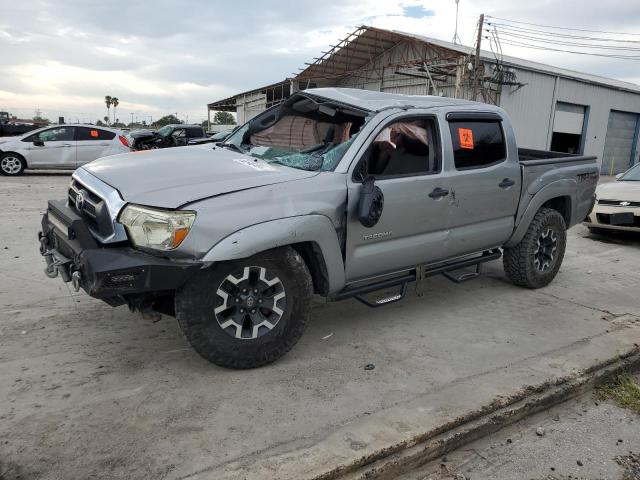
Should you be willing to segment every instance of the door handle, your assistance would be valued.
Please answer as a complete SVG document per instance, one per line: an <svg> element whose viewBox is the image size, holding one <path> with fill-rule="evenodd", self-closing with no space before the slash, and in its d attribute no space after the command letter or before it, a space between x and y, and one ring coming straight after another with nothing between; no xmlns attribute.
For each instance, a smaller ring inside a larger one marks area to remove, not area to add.
<svg viewBox="0 0 640 480"><path fill-rule="evenodd" d="M515 185L515 181L509 178L506 178L502 180L502 181L499 185L499 187L503 189L507 189L514 185Z"/></svg>
<svg viewBox="0 0 640 480"><path fill-rule="evenodd" d="M428 196L433 199L437 199L448 195L449 194L449 190L438 187L431 192Z"/></svg>
<svg viewBox="0 0 640 480"><path fill-rule="evenodd" d="M71 147L74 145L68 144L64 144L61 146L66 147Z"/></svg>

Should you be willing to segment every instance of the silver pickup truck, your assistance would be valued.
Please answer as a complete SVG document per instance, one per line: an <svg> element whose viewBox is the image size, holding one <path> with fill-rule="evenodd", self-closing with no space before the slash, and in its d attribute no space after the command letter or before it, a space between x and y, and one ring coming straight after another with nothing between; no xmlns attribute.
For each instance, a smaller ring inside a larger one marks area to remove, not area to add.
<svg viewBox="0 0 640 480"><path fill-rule="evenodd" d="M515 284L529 288L540 288L552 281L561 266L566 244L566 230L584 219L592 208L598 176L596 158L517 148L510 120L499 107L448 98L388 94L362 90L323 88L301 91L237 129L224 143L127 154L97 160L74 171L67 199L49 202L39 237L48 277L57 276L112 306L125 305L148 314L162 313L175 316L189 343L207 360L228 368L252 368L272 362L290 350L300 338L308 320L312 294L335 300L354 298L373 308L403 299L408 284L441 273L457 283L478 276L482 264L502 257L506 275Z"/></svg>

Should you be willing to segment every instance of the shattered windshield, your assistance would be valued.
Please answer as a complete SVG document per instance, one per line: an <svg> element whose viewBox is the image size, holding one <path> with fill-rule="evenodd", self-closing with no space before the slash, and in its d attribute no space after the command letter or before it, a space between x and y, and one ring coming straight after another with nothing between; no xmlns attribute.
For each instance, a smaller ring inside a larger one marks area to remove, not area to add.
<svg viewBox="0 0 640 480"><path fill-rule="evenodd" d="M230 136L222 146L263 160L267 162L310 171L330 171L335 169L344 154L352 144L365 122L365 114L361 112L323 103L305 96L293 97L279 108L265 112L247 123Z"/></svg>
<svg viewBox="0 0 640 480"><path fill-rule="evenodd" d="M157 133L159 136L166 137L170 135L173 129L173 127L166 125L158 130Z"/></svg>

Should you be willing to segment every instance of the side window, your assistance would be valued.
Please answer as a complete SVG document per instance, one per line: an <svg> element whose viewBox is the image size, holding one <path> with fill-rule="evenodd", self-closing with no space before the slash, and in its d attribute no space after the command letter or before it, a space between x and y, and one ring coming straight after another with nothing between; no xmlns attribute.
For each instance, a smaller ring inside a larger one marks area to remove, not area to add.
<svg viewBox="0 0 640 480"><path fill-rule="evenodd" d="M104 140L111 140L115 137L115 133L107 131L97 128L77 127L77 141L97 140L95 141Z"/></svg>
<svg viewBox="0 0 640 480"><path fill-rule="evenodd" d="M503 161L506 157L506 148L504 136L500 122L496 120L488 121L450 121L449 125L452 141L455 169L463 169L482 168Z"/></svg>
<svg viewBox="0 0 640 480"><path fill-rule="evenodd" d="M187 130L187 136L190 138L198 138L203 137L205 136L202 129L200 128L191 128Z"/></svg>
<svg viewBox="0 0 640 480"><path fill-rule="evenodd" d="M413 117L396 121L385 126L376 136L363 157L358 164L354 173L354 181L361 181L368 175L372 175L379 179L399 176L422 175L434 174L440 171L440 160L437 145L436 125L434 119L417 118Z"/></svg>
<svg viewBox="0 0 640 480"><path fill-rule="evenodd" d="M40 140L44 142L57 141L73 141L74 139L75 127L63 126L65 127L57 127L42 131L32 137L31 141L36 139Z"/></svg>
<svg viewBox="0 0 640 480"><path fill-rule="evenodd" d="M172 137L177 138L185 137L185 130L183 129L177 129L173 131L171 135Z"/></svg>

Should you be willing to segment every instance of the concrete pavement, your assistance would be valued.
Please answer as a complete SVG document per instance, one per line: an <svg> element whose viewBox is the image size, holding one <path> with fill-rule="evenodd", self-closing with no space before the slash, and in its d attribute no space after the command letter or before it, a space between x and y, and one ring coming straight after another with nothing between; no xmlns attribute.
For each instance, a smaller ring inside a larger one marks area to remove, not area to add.
<svg viewBox="0 0 640 480"><path fill-rule="evenodd" d="M532 392L572 381L580 383L589 369L637 352L640 341L640 272L640 240L635 237L595 237L580 225L571 231L564 264L554 284L537 291L524 290L505 282L500 262L489 264L484 277L458 286L438 277L425 281L422 298L410 292L406 301L372 311L355 301L327 304L317 300L309 327L294 351L272 366L249 371L227 371L207 363L190 349L172 318L164 317L157 323L142 320L124 307L114 309L83 294L73 294L61 280L45 278L35 235L48 198L64 198L69 177L32 175L14 179L0 178L0 199L5 208L0 219L0 262L4 273L0 281L0 464L35 478L330 478L359 475L364 465L406 447L416 446L444 432L523 400Z"/></svg>

